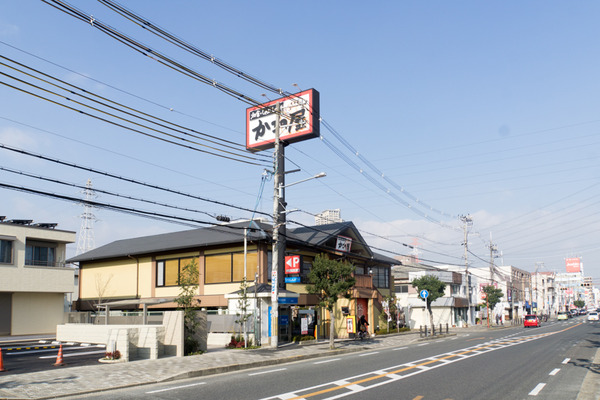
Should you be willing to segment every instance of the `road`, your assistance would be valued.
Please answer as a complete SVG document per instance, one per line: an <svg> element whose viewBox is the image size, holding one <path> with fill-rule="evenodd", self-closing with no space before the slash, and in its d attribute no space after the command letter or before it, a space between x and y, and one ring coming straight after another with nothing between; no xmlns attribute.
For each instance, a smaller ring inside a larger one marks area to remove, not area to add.
<svg viewBox="0 0 600 400"><path fill-rule="evenodd" d="M3 342L1 344L4 368L3 374L16 374L34 372L52 368L58 368L54 365L57 361L60 342L51 342L33 340L29 341L17 341ZM98 359L103 357L105 351L104 346L73 344L72 343L63 343L63 365L59 368L67 368L71 366L91 365L98 364Z"/></svg>
<svg viewBox="0 0 600 400"><path fill-rule="evenodd" d="M546 323L540 328L515 327L486 331L479 334L463 335L418 343L407 346L355 353L225 374L131 388L77 397L91 399L220 399L329 399L345 397L351 399L378 398L411 399L548 399L575 400L599 344L600 324L587 322L584 317L571 320Z"/></svg>

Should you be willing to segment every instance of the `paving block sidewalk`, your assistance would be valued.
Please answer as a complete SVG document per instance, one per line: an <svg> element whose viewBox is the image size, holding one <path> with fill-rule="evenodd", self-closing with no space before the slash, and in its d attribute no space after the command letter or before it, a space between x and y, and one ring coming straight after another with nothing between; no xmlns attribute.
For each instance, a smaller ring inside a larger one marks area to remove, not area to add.
<svg viewBox="0 0 600 400"><path fill-rule="evenodd" d="M295 344L274 349L234 350L218 350L195 356L162 358L157 360L146 360L118 363L71 367L67 365L33 373L17 374L12 375L8 372L0 373L0 399L44 399L62 397L113 389L214 374L290 362L351 352L356 352L376 348L408 344L419 340L419 333L410 333L376 337L366 341L352 340L344 340L336 341L336 350L329 350L329 343L324 341L309 345L299 345Z"/></svg>

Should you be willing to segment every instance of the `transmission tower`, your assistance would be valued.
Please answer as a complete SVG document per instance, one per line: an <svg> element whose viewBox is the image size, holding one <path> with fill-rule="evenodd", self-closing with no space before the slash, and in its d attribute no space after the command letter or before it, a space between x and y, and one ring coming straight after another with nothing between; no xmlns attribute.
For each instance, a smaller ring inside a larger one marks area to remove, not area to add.
<svg viewBox="0 0 600 400"><path fill-rule="evenodd" d="M81 192L85 195L85 199L83 203L84 211L80 216L82 221L79 233L76 255L84 253L94 248L95 246L93 228L93 224L96 218L92 212L93 206L90 205L90 201L97 196L92 188L91 178L87 180L86 188Z"/></svg>

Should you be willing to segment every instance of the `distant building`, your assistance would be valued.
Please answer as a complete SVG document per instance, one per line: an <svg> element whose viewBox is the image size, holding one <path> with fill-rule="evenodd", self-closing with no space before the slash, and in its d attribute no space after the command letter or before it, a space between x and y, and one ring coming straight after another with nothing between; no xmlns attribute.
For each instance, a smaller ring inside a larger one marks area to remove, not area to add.
<svg viewBox="0 0 600 400"><path fill-rule="evenodd" d="M324 225L334 223L338 223L342 222L340 209L335 209L333 210L326 210L320 213L315 216L315 225Z"/></svg>
<svg viewBox="0 0 600 400"><path fill-rule="evenodd" d="M56 224L35 223L31 220L7 220L4 216L0 219L0 335L15 335L56 333L56 326L63 323L66 296L74 291L74 269L65 266L66 244L75 243L76 233L70 231L56 230Z"/></svg>

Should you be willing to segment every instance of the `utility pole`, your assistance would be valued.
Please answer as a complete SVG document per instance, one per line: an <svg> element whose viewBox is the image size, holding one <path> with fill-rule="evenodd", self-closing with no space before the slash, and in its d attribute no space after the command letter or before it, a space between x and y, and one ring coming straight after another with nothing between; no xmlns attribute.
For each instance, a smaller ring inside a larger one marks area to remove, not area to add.
<svg viewBox="0 0 600 400"><path fill-rule="evenodd" d="M472 218L468 213L466 216L460 216L460 219L463 223L464 240L463 244L464 248L465 272L465 276L467 287L467 294L466 292L467 300L467 323L472 324L473 319L472 319L470 302L471 292L471 282L468 270L468 228L472 226L473 223Z"/></svg>
<svg viewBox="0 0 600 400"><path fill-rule="evenodd" d="M271 342L271 347L278 348L278 335L279 331L278 322L278 294L280 285L280 281L283 282L283 268L285 260L286 235L284 206L285 204L285 194L282 188L285 184L284 177L284 147L280 140L280 125L281 103L277 103L275 112L276 114L275 137L274 156L274 194L273 217L273 236L272 259L272 285Z"/></svg>
<svg viewBox="0 0 600 400"><path fill-rule="evenodd" d="M489 246L490 252L490 267L489 265L490 271L490 281L493 286L494 283L494 263L495 253L497 253L497 246L493 243L492 238L492 234L490 231L490 242Z"/></svg>

